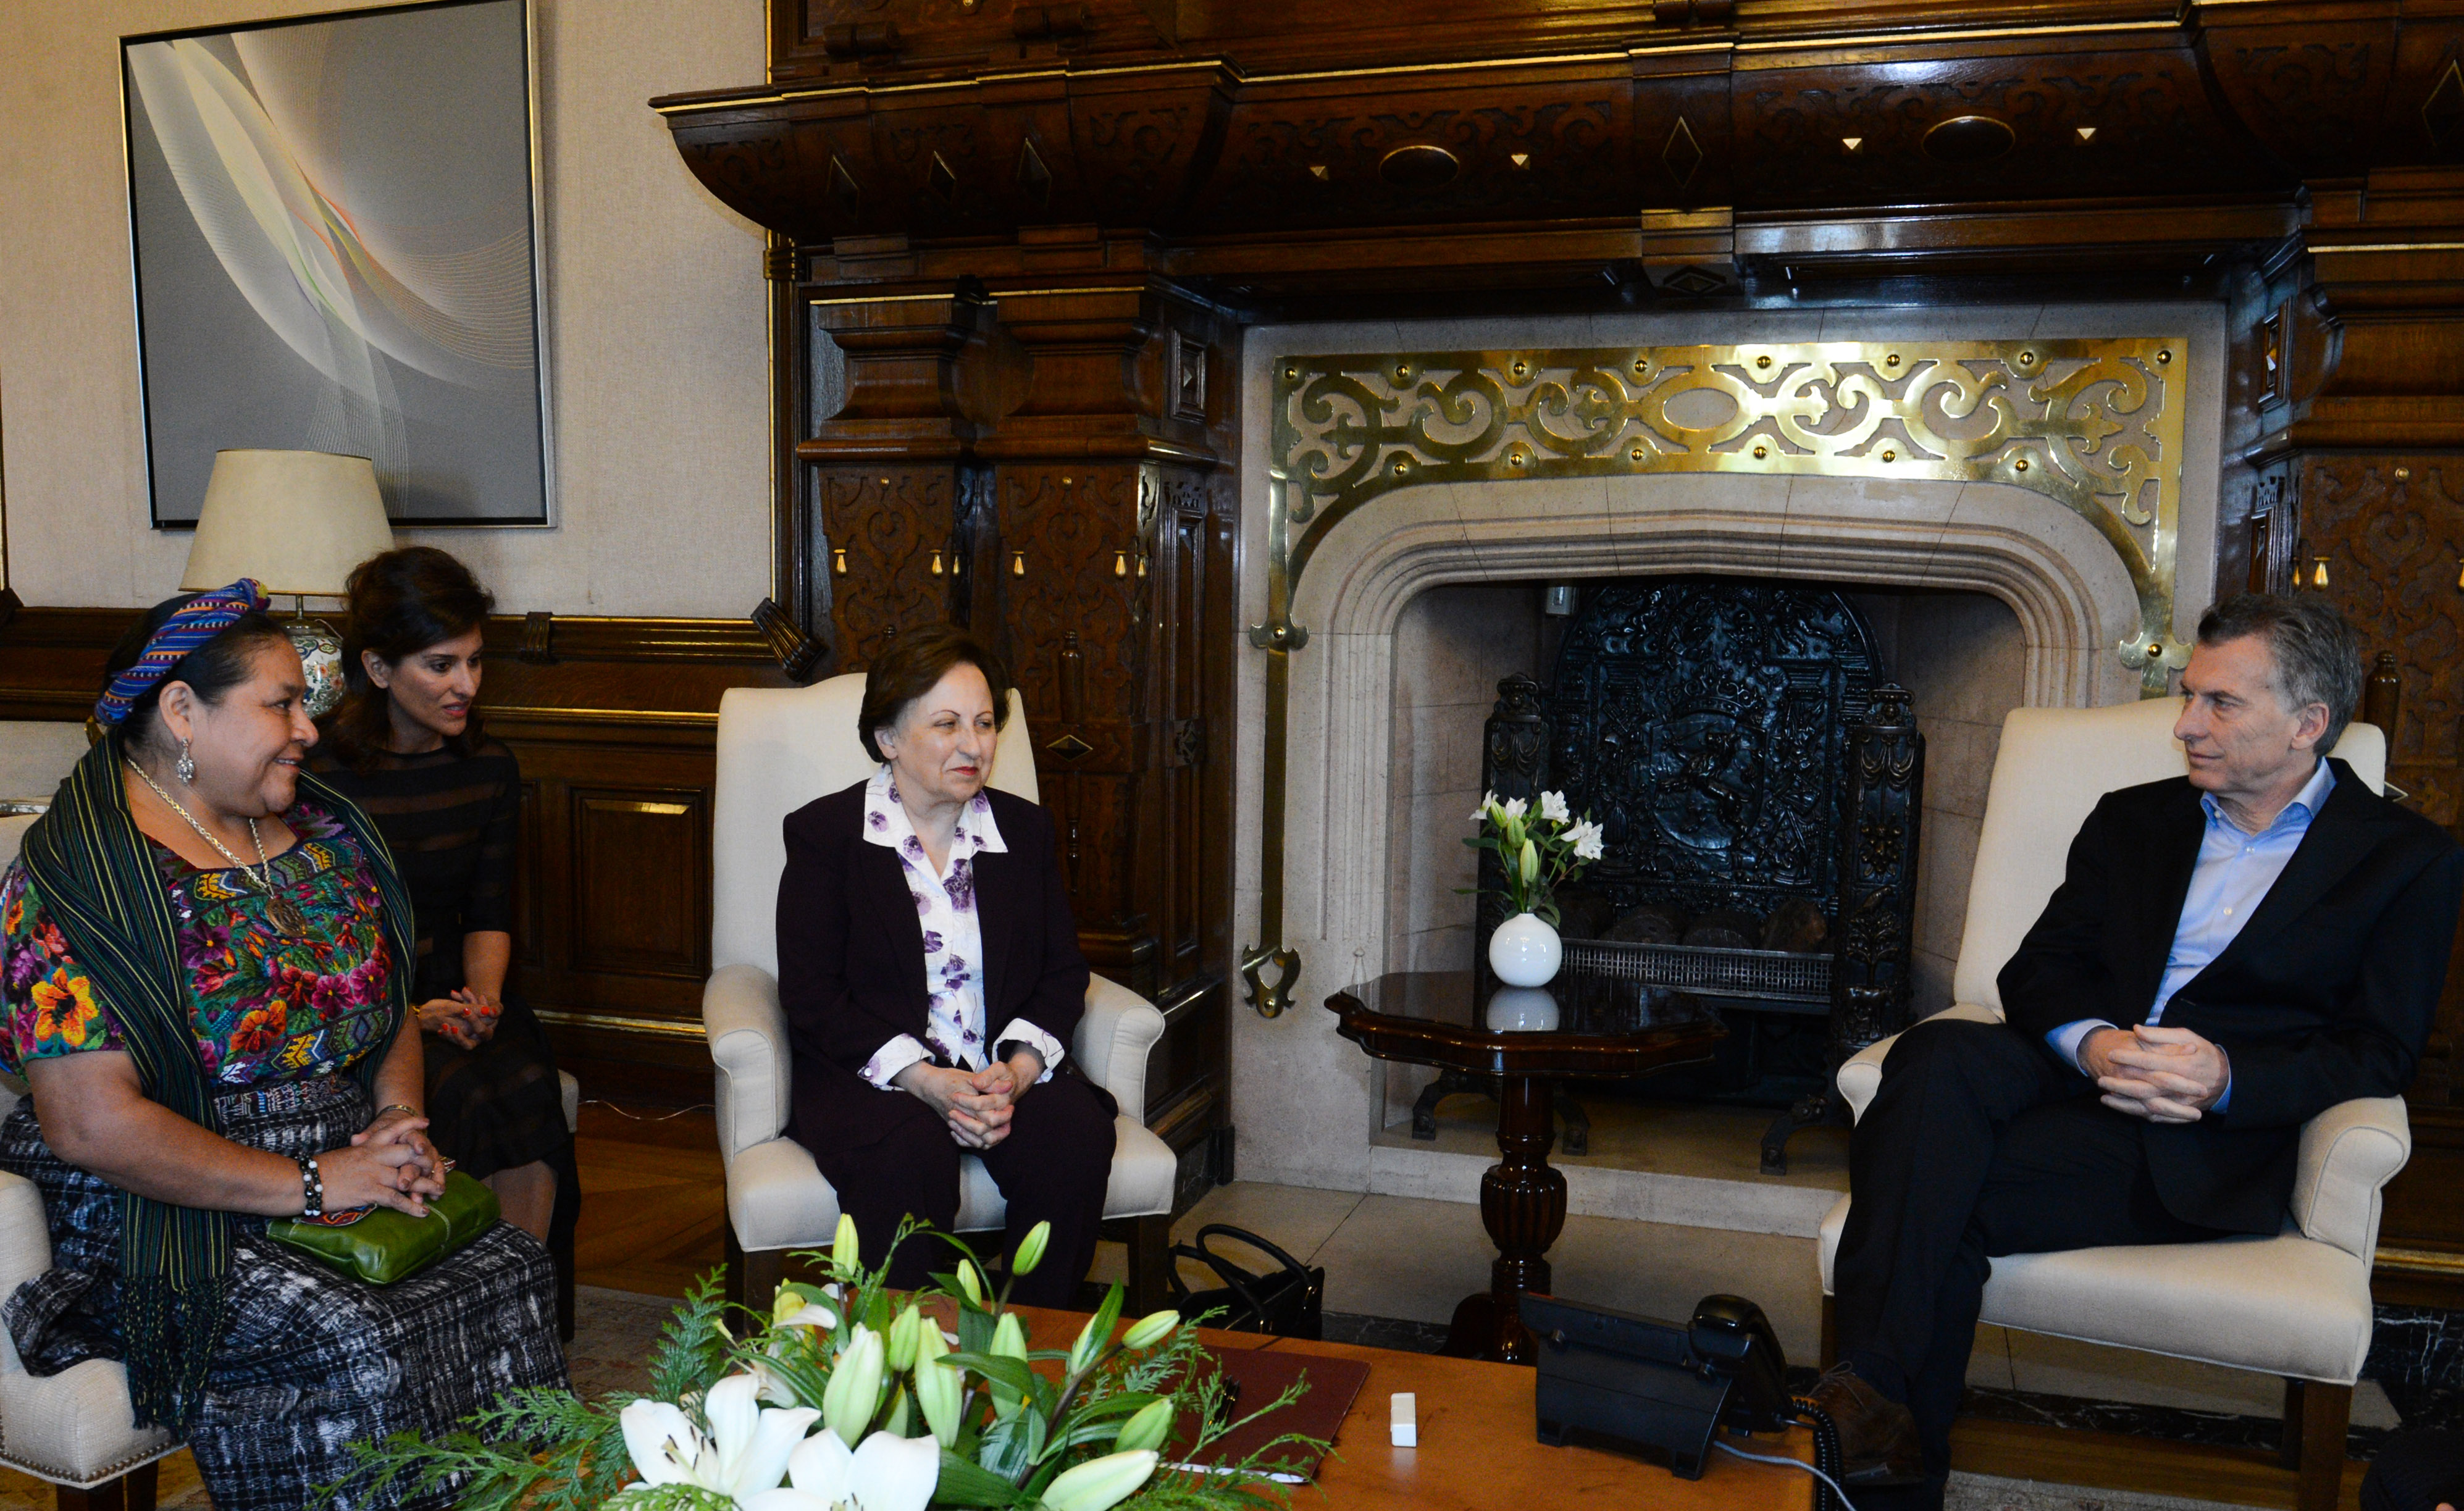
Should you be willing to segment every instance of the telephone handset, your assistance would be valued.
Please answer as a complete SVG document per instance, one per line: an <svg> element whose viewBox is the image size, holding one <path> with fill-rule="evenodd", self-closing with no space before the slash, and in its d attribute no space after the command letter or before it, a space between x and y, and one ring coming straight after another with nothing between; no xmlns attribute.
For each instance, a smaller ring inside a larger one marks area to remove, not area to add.
<svg viewBox="0 0 2464 1511"><path fill-rule="evenodd" d="M1796 1417L1796 1409L1786 1385L1786 1360L1768 1319L1756 1303L1736 1296L1711 1295L1699 1301L1689 1326L1689 1347L1700 1363L1735 1380L1720 1413L1723 1424L1749 1432L1779 1432Z"/></svg>

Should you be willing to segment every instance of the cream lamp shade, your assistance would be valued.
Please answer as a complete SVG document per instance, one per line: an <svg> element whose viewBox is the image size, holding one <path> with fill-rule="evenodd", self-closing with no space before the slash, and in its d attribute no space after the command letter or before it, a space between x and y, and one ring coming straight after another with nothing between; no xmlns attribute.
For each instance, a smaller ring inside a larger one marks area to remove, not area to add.
<svg viewBox="0 0 2464 1511"><path fill-rule="evenodd" d="M371 463L367 458L308 450L226 449L217 452L181 585L183 592L218 588L243 577L255 579L269 595L340 597L351 570L366 558L392 548L394 542Z"/></svg>

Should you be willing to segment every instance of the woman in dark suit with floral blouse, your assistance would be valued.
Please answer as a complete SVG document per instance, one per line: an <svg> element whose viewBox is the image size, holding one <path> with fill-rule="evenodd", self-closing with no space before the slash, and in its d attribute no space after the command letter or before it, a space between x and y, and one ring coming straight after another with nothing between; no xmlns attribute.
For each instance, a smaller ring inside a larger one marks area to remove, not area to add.
<svg viewBox="0 0 2464 1511"><path fill-rule="evenodd" d="M868 754L883 763L873 777L801 808L784 821L786 858L778 902L780 989L791 1040L794 1103L789 1131L809 1150L855 1223L868 1257L883 1255L904 1215L949 1232L957 1215L961 1153L977 1153L1006 1197L1005 1255L1041 1220L1052 1225L1045 1261L1016 1283L1016 1301L1066 1306L1091 1262L1114 1143L1112 1098L1078 1073L1067 1055L1089 982L1058 867L1050 818L1035 803L986 788L1007 706L1008 681L997 658L966 632L946 624L902 634L869 668L858 725ZM911 1287L949 1260L941 1244L913 1240L899 1252L891 1283Z"/></svg>

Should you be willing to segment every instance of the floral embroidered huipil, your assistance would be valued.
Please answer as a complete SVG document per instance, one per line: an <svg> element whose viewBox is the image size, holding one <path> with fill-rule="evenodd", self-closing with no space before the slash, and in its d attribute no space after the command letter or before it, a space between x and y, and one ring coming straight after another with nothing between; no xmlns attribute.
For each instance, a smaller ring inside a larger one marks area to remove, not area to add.
<svg viewBox="0 0 2464 1511"><path fill-rule="evenodd" d="M1050 1078L1066 1052L1058 1040L1023 1018L1015 1018L987 1040L980 918L977 907L972 863L979 853L1007 853L988 799L979 792L959 816L942 871L936 872L900 800L890 765L884 763L866 786L863 837L869 843L892 849L899 856L906 885L917 909L924 947L929 1006L925 1042L902 1034L880 1046L861 1072L876 1087L892 1090L892 1079L912 1063L931 1059L950 1067L979 1070L991 1062L993 1045L1020 1041L1044 1058L1043 1081Z"/></svg>

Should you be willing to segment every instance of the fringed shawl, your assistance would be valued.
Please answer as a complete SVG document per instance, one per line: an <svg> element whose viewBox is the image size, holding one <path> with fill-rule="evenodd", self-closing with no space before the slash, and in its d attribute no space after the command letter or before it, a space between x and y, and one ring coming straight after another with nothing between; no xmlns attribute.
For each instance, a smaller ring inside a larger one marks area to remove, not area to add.
<svg viewBox="0 0 2464 1511"><path fill-rule="evenodd" d="M219 1135L215 1089L198 1057L188 990L168 894L128 805L122 781L124 741L115 733L93 747L58 788L51 808L25 833L21 859L73 955L117 1020L146 1097ZM234 1215L121 1193L121 1328L136 1422L186 1432L203 1394L225 1315ZM349 1072L369 1088L407 1013L413 957L411 909L384 841L366 815L332 789L302 772L298 791L331 812L358 843L379 887L392 968L388 984L394 1018L384 1041Z"/></svg>

